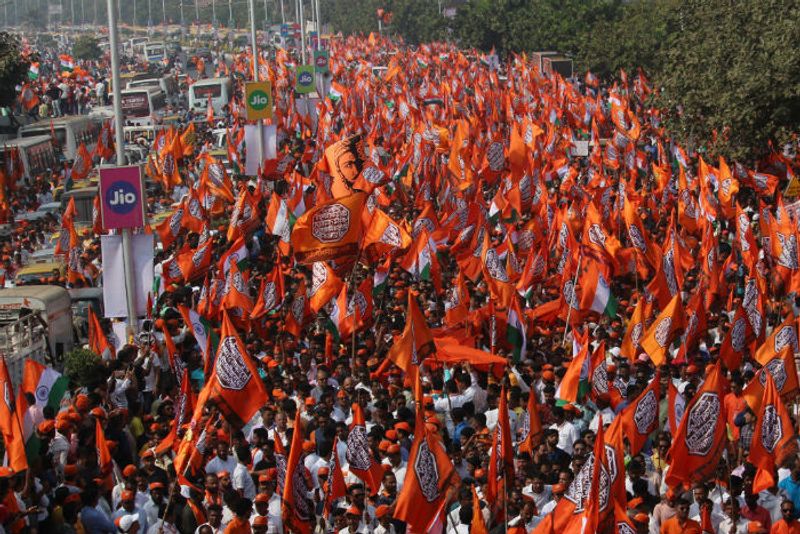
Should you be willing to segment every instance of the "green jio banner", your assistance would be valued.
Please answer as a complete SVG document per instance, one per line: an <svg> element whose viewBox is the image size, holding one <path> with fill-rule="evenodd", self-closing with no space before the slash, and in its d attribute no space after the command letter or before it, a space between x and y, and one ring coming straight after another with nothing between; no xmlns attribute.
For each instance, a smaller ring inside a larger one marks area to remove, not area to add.
<svg viewBox="0 0 800 534"><path fill-rule="evenodd" d="M312 93L315 89L314 78L314 65L303 65L297 67L296 74L296 82L295 89L297 93L304 94Z"/></svg>

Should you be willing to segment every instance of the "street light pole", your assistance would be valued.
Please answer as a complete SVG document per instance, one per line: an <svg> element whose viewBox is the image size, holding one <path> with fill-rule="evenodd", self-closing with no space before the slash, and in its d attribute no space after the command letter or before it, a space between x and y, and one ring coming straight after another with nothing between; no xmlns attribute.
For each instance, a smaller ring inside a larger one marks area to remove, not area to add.
<svg viewBox="0 0 800 534"><path fill-rule="evenodd" d="M112 79L113 102L115 129L115 144L117 165L125 165L124 148L124 131L121 98L118 32L114 0L107 0ZM122 229L122 245L128 326L128 330L131 335L135 334L137 327L134 295L133 258L131 229Z"/></svg>
<svg viewBox="0 0 800 534"><path fill-rule="evenodd" d="M248 0L250 21L250 26L252 53L253 59L252 67L253 81L255 82L259 81L259 58L257 40L257 35L255 23L255 13L254 0ZM259 161L258 166L259 172L264 160L263 147L264 143L262 122L260 119L255 121L257 130L258 150Z"/></svg>
<svg viewBox="0 0 800 534"><path fill-rule="evenodd" d="M317 50L321 49L321 28L322 30L320 11L320 4L319 0L314 0L315 2L316 19L317 41Z"/></svg>

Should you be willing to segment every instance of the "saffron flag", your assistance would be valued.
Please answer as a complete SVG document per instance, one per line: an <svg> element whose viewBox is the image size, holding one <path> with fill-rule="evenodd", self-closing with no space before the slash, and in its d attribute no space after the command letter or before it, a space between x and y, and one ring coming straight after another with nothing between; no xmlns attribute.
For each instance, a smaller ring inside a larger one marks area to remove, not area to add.
<svg viewBox="0 0 800 534"><path fill-rule="evenodd" d="M253 363L229 318L227 313L223 311L223 317L219 347L215 359L213 371L208 384L211 388L209 399L214 401L219 409L229 420L242 424L248 422L259 409L265 404L268 399L267 391Z"/></svg>
<svg viewBox="0 0 800 534"><path fill-rule="evenodd" d="M0 431L4 440L8 464L14 471L18 472L26 470L28 466L25 449L25 442L20 420L15 401L14 388L9 375L4 356L0 356Z"/></svg>
<svg viewBox="0 0 800 534"><path fill-rule="evenodd" d="M654 365L658 367L666 363L669 347L679 331L684 327L684 312L680 297L680 293L677 293L648 329L640 345L649 356Z"/></svg>
<svg viewBox="0 0 800 534"><path fill-rule="evenodd" d="M284 525L292 532L304 534L311 534L313 525L313 503L308 500L308 493L312 490L311 478L303 462L303 447L304 428L300 410L297 410L292 435L292 441L286 463L285 476L282 498L282 516Z"/></svg>
<svg viewBox="0 0 800 534"><path fill-rule="evenodd" d="M762 406L757 419L749 453L748 459L757 469L751 492L756 494L776 485L775 474L776 466L781 466L788 457L796 452L797 447L793 422L787 409L779 395L773 379L767 373Z"/></svg>
<svg viewBox="0 0 800 534"><path fill-rule="evenodd" d="M376 495L381 487L384 470L381 464L377 462L369 445L363 412L359 403L353 403L352 408L352 420L347 439L346 458L351 472L365 482L369 489L371 495Z"/></svg>
<svg viewBox="0 0 800 534"><path fill-rule="evenodd" d="M361 215L365 208L366 194L356 193L323 204L308 211L297 219L291 233L291 242L294 248L294 257L299 263L308 264L318 261L352 259L357 254L362 233Z"/></svg>
<svg viewBox="0 0 800 534"><path fill-rule="evenodd" d="M670 467L666 476L666 484L671 487L687 482L705 481L714 475L721 454L727 441L726 426L726 411L722 400L724 393L723 377L719 362L717 362L701 387L688 404L668 454Z"/></svg>

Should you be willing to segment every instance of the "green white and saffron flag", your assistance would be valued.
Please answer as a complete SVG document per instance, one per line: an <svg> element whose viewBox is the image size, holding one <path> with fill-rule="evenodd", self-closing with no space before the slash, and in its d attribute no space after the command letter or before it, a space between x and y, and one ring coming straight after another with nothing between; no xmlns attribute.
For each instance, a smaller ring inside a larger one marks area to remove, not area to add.
<svg viewBox="0 0 800 534"><path fill-rule="evenodd" d="M604 314L611 318L615 318L617 314L617 300L614 296L609 285L601 273L597 273L596 284L594 290L594 295L590 309L600 314Z"/></svg>
<svg viewBox="0 0 800 534"><path fill-rule="evenodd" d="M22 390L26 394L32 394L37 405L42 407L49 406L58 411L62 399L67 391L68 385L68 379L50 367L44 365L31 359L27 359L24 364Z"/></svg>
<svg viewBox="0 0 800 534"><path fill-rule="evenodd" d="M516 364L525 358L527 345L526 335L526 331L524 323L524 317L518 303L518 299L514 297L508 311L506 338L507 342L513 347L513 359Z"/></svg>

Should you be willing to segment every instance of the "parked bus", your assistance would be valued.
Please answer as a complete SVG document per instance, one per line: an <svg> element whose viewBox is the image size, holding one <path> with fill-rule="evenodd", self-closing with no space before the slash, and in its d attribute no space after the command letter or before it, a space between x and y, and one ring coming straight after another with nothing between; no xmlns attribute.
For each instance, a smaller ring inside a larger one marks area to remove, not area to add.
<svg viewBox="0 0 800 534"><path fill-rule="evenodd" d="M18 148L23 168L23 175L25 180L29 180L34 176L44 173L48 169L53 169L57 167L57 158L50 135L40 135L21 139L10 139L2 142L2 150L0 150L0 167L5 165L6 152L13 148Z"/></svg>
<svg viewBox="0 0 800 534"><path fill-rule="evenodd" d="M151 42L145 44L142 57L146 63L154 63L161 62L166 56L165 46L163 42Z"/></svg>
<svg viewBox="0 0 800 534"><path fill-rule="evenodd" d="M163 117L167 104L166 95L160 88L154 87L146 87L142 88L126 90L121 92L121 105L123 113L123 117L126 125L132 125L136 126L149 125L160 122Z"/></svg>
<svg viewBox="0 0 800 534"><path fill-rule="evenodd" d="M135 57L139 55L143 55L145 46L149 41L149 37L132 37L128 42L127 49L127 54L130 56Z"/></svg>
<svg viewBox="0 0 800 534"><path fill-rule="evenodd" d="M196 113L206 113L208 104L209 96L216 116L223 115L222 108L228 105L232 96L232 84L230 78L225 77L223 78L215 78L200 80L196 82L189 87L189 108Z"/></svg>
<svg viewBox="0 0 800 534"><path fill-rule="evenodd" d="M94 199L98 193L98 186L91 186L76 189L72 189L63 193L60 199L62 207L62 213L66 208L70 198L74 198L76 211L74 221L77 225L89 227L93 224L94 204Z"/></svg>
<svg viewBox="0 0 800 534"><path fill-rule="evenodd" d="M49 119L44 119L22 127L18 132L18 138L25 138L46 135L54 138L56 154L60 153L66 161L74 161L78 148L82 142L91 151L96 144L100 128L96 121L88 116L72 116Z"/></svg>

